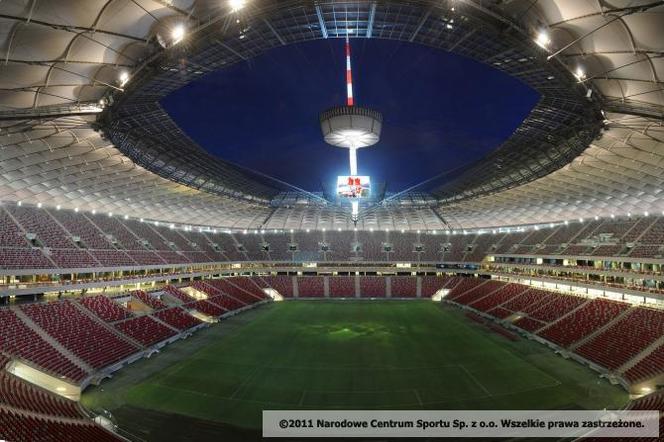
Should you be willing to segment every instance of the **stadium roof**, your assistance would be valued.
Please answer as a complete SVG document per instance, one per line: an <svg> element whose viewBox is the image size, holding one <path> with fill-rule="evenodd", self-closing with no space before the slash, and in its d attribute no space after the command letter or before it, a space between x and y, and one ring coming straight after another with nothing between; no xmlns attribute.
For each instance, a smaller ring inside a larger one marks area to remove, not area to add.
<svg viewBox="0 0 664 442"><path fill-rule="evenodd" d="M299 192L291 186L210 156L183 133L158 104L159 98L210 71L248 59L274 47L315 39L341 37L394 39L415 42L472 57L516 77L540 92L542 99L514 134L491 155L452 178L427 183L413 196L405 195L365 212L359 227L422 229L499 226L552 221L582 217L664 210L662 197L664 93L661 77L663 73L664 7L663 2L527 1L493 2L451 1L286 1L248 0L246 8L233 12L223 0L63 0L58 2L34 0L0 2L1 45L0 89L0 200L24 201L188 223L241 228L348 228L350 218L338 208L303 193L298 205L270 204L286 191ZM182 42L174 30L185 29ZM419 198L424 191L432 197Z"/></svg>

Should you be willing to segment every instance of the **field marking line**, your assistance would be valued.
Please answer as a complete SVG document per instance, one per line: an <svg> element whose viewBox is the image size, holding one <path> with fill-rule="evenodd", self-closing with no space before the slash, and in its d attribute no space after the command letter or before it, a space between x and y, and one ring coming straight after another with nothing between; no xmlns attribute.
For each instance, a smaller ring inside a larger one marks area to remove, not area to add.
<svg viewBox="0 0 664 442"><path fill-rule="evenodd" d="M486 393L488 397L493 397L493 396L489 390L462 364L458 364L459 367L467 374L470 379L474 382Z"/></svg>
<svg viewBox="0 0 664 442"><path fill-rule="evenodd" d="M300 398L300 401L298 402L298 406L303 406L305 397L306 395L306 391L308 390L304 390L303 389L302 394Z"/></svg>
<svg viewBox="0 0 664 442"><path fill-rule="evenodd" d="M417 389L412 389L417 399L420 406L424 405Z"/></svg>
<svg viewBox="0 0 664 442"><path fill-rule="evenodd" d="M237 394L254 379L259 371L263 369L263 367L261 366L256 366L254 370L251 372L249 374L237 387L234 391L229 398L234 399Z"/></svg>

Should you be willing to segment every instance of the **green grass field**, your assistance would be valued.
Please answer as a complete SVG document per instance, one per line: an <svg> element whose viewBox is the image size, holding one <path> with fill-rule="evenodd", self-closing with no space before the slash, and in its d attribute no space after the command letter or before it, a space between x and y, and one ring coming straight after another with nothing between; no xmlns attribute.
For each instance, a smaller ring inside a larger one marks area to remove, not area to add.
<svg viewBox="0 0 664 442"><path fill-rule="evenodd" d="M117 374L112 380L86 392L82 400L88 408L111 410L121 426L148 440L164 440L164 435L174 436L188 426L202 431L196 441L233 427L259 429L262 409L574 409L619 408L629 400L625 391L598 379L596 374L574 362L563 359L539 344L525 340L512 342L465 318L461 312L427 301L301 301L276 303L242 314L165 349L160 356L139 362Z"/></svg>

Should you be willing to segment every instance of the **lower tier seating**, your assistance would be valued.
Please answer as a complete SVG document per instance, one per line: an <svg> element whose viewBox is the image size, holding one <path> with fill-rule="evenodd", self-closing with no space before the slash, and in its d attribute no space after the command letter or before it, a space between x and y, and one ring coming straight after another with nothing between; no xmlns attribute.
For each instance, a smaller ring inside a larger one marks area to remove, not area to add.
<svg viewBox="0 0 664 442"><path fill-rule="evenodd" d="M0 336L0 350L8 354L25 360L54 375L63 377L77 383L86 377L87 373L54 348L45 340L20 320L13 311L8 308L1 308L0 313L0 322L2 329Z"/></svg>
<svg viewBox="0 0 664 442"><path fill-rule="evenodd" d="M596 298L586 304L571 314L560 320L538 333L542 337L563 347L567 347L587 336L607 324L629 307L629 305L624 303L600 298Z"/></svg>
<svg viewBox="0 0 664 442"><path fill-rule="evenodd" d="M149 316L146 315L130 319L116 324L115 327L123 333L144 345L149 346L165 340L175 335L176 332L155 320Z"/></svg>
<svg viewBox="0 0 664 442"><path fill-rule="evenodd" d="M396 298L413 298L417 296L417 278L413 276L394 276L390 278L391 292L391 297Z"/></svg>
<svg viewBox="0 0 664 442"><path fill-rule="evenodd" d="M660 337L664 335L664 311L644 308L636 308L631 311L612 326L577 349L576 352L588 359L610 369L616 369L638 354Z"/></svg>
<svg viewBox="0 0 664 442"><path fill-rule="evenodd" d="M354 298L356 293L355 286L355 277L351 276L332 276L328 278L329 286L329 297L335 297Z"/></svg>
<svg viewBox="0 0 664 442"><path fill-rule="evenodd" d="M198 319L192 316L185 311L178 307L174 307L155 312L153 315L158 318L158 319L179 330L186 330L201 324L202 322Z"/></svg>
<svg viewBox="0 0 664 442"><path fill-rule="evenodd" d="M127 357L138 350L137 348L117 336L90 318L75 307L71 301L65 301L45 304L33 304L20 307L32 320L67 349L93 367L98 369L110 365Z"/></svg>
<svg viewBox="0 0 664 442"><path fill-rule="evenodd" d="M186 305L187 308L197 310L197 311L209 316L216 317L223 315L226 311L224 308L218 305L207 300L199 300L192 303Z"/></svg>
<svg viewBox="0 0 664 442"><path fill-rule="evenodd" d="M316 276L314 277L297 277L298 291L298 296L302 298L311 297L324 297L324 282L323 277Z"/></svg>
<svg viewBox="0 0 664 442"><path fill-rule="evenodd" d="M13 442L100 442L117 442L122 440L113 434L89 421L80 420L75 422L58 420L57 418L36 416L0 408L0 438Z"/></svg>
<svg viewBox="0 0 664 442"><path fill-rule="evenodd" d="M379 276L366 276L360 278L360 293L361 297L378 298L384 298L386 295L386 281L385 277Z"/></svg>
<svg viewBox="0 0 664 442"><path fill-rule="evenodd" d="M275 290L281 295L289 298L293 297L293 278L290 276L280 275L275 276L267 276L262 278L271 288Z"/></svg>
<svg viewBox="0 0 664 442"><path fill-rule="evenodd" d="M15 408L32 412L56 416L71 418L81 418L85 417L76 402L63 398L47 392L26 382L15 376L0 369L0 405L6 405Z"/></svg>
<svg viewBox="0 0 664 442"><path fill-rule="evenodd" d="M119 305L111 299L103 295L98 295L96 296L82 297L79 302L84 306L91 311L101 319L107 322L112 322L122 320L131 317L131 313Z"/></svg>
<svg viewBox="0 0 664 442"><path fill-rule="evenodd" d="M625 372L624 377L631 383L637 383L652 378L661 374L664 372L664 345L661 345L647 356Z"/></svg>
<svg viewBox="0 0 664 442"><path fill-rule="evenodd" d="M157 297L149 294L144 291L139 290L132 292L132 295L148 306L156 310L167 308L168 306Z"/></svg>

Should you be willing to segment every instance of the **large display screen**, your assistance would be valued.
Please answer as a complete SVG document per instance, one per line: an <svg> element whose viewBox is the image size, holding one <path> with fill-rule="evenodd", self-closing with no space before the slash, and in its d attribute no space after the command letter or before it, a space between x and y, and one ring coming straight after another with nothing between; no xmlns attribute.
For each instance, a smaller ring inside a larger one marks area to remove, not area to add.
<svg viewBox="0 0 664 442"><path fill-rule="evenodd" d="M345 198L367 198L370 194L370 176L338 176L337 183L337 196Z"/></svg>

